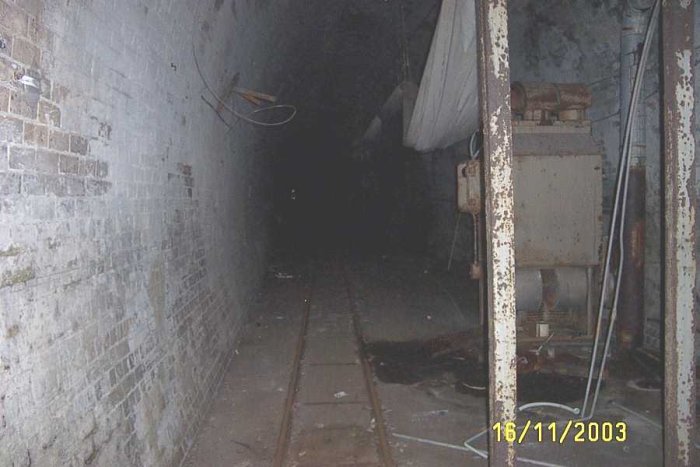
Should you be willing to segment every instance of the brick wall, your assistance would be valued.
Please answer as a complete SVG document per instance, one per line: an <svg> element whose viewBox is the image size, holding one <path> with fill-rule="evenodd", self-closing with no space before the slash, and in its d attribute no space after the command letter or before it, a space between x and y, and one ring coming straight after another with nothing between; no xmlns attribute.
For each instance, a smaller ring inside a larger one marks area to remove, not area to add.
<svg viewBox="0 0 700 467"><path fill-rule="evenodd" d="M284 65L285 32L281 22L289 2L212 1L0 0L0 465L178 465L191 442L199 420L234 346L238 326L263 272L267 233L267 148L274 144L275 134L231 120L229 129L200 98L205 92L192 60L193 37L204 72L215 88L223 89L236 73L241 84L275 93ZM195 26L193 12L202 19Z"/></svg>

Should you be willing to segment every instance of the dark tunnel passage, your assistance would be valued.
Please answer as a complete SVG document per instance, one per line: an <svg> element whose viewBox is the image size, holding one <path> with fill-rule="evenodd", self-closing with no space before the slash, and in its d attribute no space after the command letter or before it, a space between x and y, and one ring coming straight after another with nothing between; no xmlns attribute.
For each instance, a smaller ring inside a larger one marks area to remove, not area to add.
<svg viewBox="0 0 700 467"><path fill-rule="evenodd" d="M696 465L699 452L697 400L698 298L697 197L700 6L685 0L0 0L0 466L271 467L507 465L503 460L547 466Z"/></svg>
<svg viewBox="0 0 700 467"><path fill-rule="evenodd" d="M283 129L273 152L274 201L275 221L273 230L277 249L298 251L343 249L357 252L376 252L388 249L426 253L430 211L422 197L428 175L418 162L418 154L402 146L403 123L400 107L383 113L380 135L371 141L363 141L363 135L398 85L421 72L426 59L439 9L439 1L432 0L400 2L338 2L316 1L306 2L300 15L302 39L298 41L292 67L283 88L282 100L296 103L300 110L298 117L288 127Z"/></svg>

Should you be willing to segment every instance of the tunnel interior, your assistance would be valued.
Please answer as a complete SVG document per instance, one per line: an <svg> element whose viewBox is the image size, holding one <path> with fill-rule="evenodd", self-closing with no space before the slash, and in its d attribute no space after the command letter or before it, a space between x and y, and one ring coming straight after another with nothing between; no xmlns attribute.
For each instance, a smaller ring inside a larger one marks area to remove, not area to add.
<svg viewBox="0 0 700 467"><path fill-rule="evenodd" d="M502 464L504 445L514 442L518 465L659 465L677 455L681 466L697 461L695 370L697 292L695 232L697 111L700 8L682 0L178 0L0 0L0 466L446 466ZM513 425L490 425L494 411L513 403ZM498 79L481 80L489 63L501 71ZM674 432L662 423L686 410ZM512 350L506 369L493 361ZM493 52L507 44L508 62ZM494 81L506 88L494 99ZM507 24L507 43L496 33ZM511 385L496 384L506 371ZM493 189L511 176L507 190ZM508 162L497 168L499 150ZM506 299L507 310L492 306Z"/></svg>
<svg viewBox="0 0 700 467"><path fill-rule="evenodd" d="M419 156L402 146L402 122L400 108L383 116L381 135L370 143L363 142L362 137L393 91L401 82L422 71L439 11L439 1L424 2L310 2L303 7L300 17L313 18L311 27L304 28L298 48L292 52L293 62L282 86L281 100L296 103L304 109L289 127L282 130L274 151L272 173L275 189L275 242L281 250L348 249L358 252L373 252L390 249L426 252L428 239L425 226L429 225L428 213L417 192L422 186L410 183L422 175L414 162Z"/></svg>

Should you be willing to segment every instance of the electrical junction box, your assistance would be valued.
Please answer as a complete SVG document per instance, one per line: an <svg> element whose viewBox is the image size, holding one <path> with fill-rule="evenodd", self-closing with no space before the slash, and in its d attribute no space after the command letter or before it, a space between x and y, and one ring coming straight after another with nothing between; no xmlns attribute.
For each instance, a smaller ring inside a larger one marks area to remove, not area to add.
<svg viewBox="0 0 700 467"><path fill-rule="evenodd" d="M463 213L477 214L481 212L482 207L481 194L481 164L479 160L471 160L471 161L458 164L457 169L457 192L458 210Z"/></svg>

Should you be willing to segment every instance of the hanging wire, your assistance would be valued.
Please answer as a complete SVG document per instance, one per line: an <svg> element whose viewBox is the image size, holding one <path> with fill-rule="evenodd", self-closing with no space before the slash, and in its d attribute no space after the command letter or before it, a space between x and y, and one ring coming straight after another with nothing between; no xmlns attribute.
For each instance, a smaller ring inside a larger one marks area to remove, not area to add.
<svg viewBox="0 0 700 467"><path fill-rule="evenodd" d="M202 81L206 88L219 103L224 108L238 118L246 122L257 126L266 127L277 127L282 126L292 121L295 117L297 113L297 109L294 105L285 104L268 106L263 108L257 109L247 114L243 114L230 106L215 92L204 75L197 56L195 42L195 32L198 28L194 27L199 24L198 15L195 15L195 21L192 30L192 49L193 57L196 69ZM254 115L280 109L285 109L290 111L290 115L286 118L280 121L274 122L266 122L252 118Z"/></svg>
<svg viewBox="0 0 700 467"><path fill-rule="evenodd" d="M402 75L403 81L412 81L410 59L408 47L408 41L405 18L404 0L400 0L398 3L399 7L400 25L400 34L401 36L400 41L402 56Z"/></svg>
<svg viewBox="0 0 700 467"><path fill-rule="evenodd" d="M469 145L470 159L473 160L478 158L482 150L482 146L476 147L474 142L477 142L477 137L480 131L478 129L473 132L471 136L469 141Z"/></svg>
<svg viewBox="0 0 700 467"><path fill-rule="evenodd" d="M221 114L211 102L202 95L203 96L200 96L202 100L207 106L211 108L219 119L223 122L225 126L232 130L235 128L227 121L223 117Z"/></svg>

